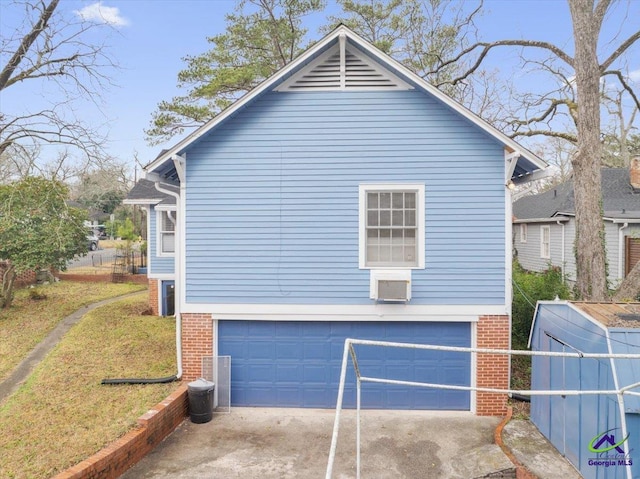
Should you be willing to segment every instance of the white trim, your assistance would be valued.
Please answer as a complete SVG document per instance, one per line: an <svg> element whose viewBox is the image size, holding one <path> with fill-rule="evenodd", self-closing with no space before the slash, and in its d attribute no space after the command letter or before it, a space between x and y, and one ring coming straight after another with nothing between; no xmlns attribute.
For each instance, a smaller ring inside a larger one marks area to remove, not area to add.
<svg viewBox="0 0 640 479"><path fill-rule="evenodd" d="M152 279L164 281L169 280L175 280L176 276L172 273L161 273L157 274L149 274L147 275L148 279Z"/></svg>
<svg viewBox="0 0 640 479"><path fill-rule="evenodd" d="M535 223L548 223L550 224L559 222L567 222L571 220L571 217L556 216L552 216L554 217L540 218L518 219L513 221L514 224Z"/></svg>
<svg viewBox="0 0 640 479"><path fill-rule="evenodd" d="M152 205L157 204L164 200L161 199L124 199L122 204L131 205Z"/></svg>
<svg viewBox="0 0 640 479"><path fill-rule="evenodd" d="M388 321L392 320L411 321L440 321L463 322L476 322L480 316L507 315L508 311L505 305L425 305L391 304L343 305L286 304L226 304L186 303L182 310L183 314L187 313L200 314L211 314L215 320L241 320L324 321Z"/></svg>
<svg viewBox="0 0 640 479"><path fill-rule="evenodd" d="M512 281L513 243L513 219L512 204L513 206L512 196L513 192L509 187L505 185L504 192L504 199L505 203L504 207L505 213L504 262L505 271L504 280L504 289L505 293L504 300L505 308L507 311L509 326L509 331L511 331L512 313L512 305L513 291ZM509 333L509 348L511 348L511 336ZM509 381L510 379L510 371L509 374Z"/></svg>
<svg viewBox="0 0 640 479"><path fill-rule="evenodd" d="M162 205L158 205L153 209L157 212L158 211L175 211L177 210L177 206L174 204L160 204Z"/></svg>
<svg viewBox="0 0 640 479"><path fill-rule="evenodd" d="M152 241L151 234L151 205L147 205L143 207L145 211L146 221L146 241L147 245L146 252L147 277L148 279L152 277L151 247L150 242Z"/></svg>
<svg viewBox="0 0 640 479"><path fill-rule="evenodd" d="M540 225L540 259L551 259L551 230L550 225ZM545 247L544 239L545 233L547 230L548 238L548 253L544 251Z"/></svg>
<svg viewBox="0 0 640 479"><path fill-rule="evenodd" d="M626 255L625 242L625 236L623 230L627 228L629 224L625 221L618 229L618 240L619 244L618 255L618 268L617 275L620 280L624 279L624 266L626 266L627 259Z"/></svg>
<svg viewBox="0 0 640 479"><path fill-rule="evenodd" d="M186 302L186 220L187 216L186 207L186 194L187 182L186 178L187 170L186 152L183 156L184 160L182 164L184 177L181 181L180 185L178 201L178 217L177 219L178 225L177 229L179 233L179 243L178 255L176 255L176 270L179 274L180 283L178 292L180 308L181 312Z"/></svg>
<svg viewBox="0 0 640 479"><path fill-rule="evenodd" d="M474 389L477 387L477 352L472 352L470 360L470 386L473 388L470 392L470 412L476 415L477 409L477 391ZM478 321L476 321L471 323L470 327L471 329L471 346L473 349L477 349L477 331Z"/></svg>
<svg viewBox="0 0 640 479"><path fill-rule="evenodd" d="M342 34L366 53L376 58L384 65L393 68L401 74L476 125L514 152L519 151L530 161L541 169L547 168L547 164L535 154L521 146L514 140L498 130L463 106L440 91L397 61L385 54L343 25L341 25L293 61L223 111L213 119L189 135L170 149L150 163L144 168L148 173L167 161L171 160L174 155L182 152L185 148L242 108L253 99L272 87L278 81L297 69L308 60L320 52ZM540 172L535 172L529 178Z"/></svg>
<svg viewBox="0 0 640 479"><path fill-rule="evenodd" d="M382 269L386 270L397 269L425 269L425 224L426 222L425 183L361 183L359 187L359 269ZM401 265L397 266L366 266L366 193L373 190L378 191L413 191L417 192L416 205L417 237L416 236L417 248L417 266L405 266Z"/></svg>
<svg viewBox="0 0 640 479"><path fill-rule="evenodd" d="M624 223L628 223L635 224L640 223L640 219L634 218L619 218L607 217L603 217L603 221L604 220L610 221L615 224Z"/></svg>

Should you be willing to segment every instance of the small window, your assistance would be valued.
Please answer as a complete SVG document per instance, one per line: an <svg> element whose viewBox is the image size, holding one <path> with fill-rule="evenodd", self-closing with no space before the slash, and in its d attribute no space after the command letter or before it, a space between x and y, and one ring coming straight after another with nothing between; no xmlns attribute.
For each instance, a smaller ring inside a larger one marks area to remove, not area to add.
<svg viewBox="0 0 640 479"><path fill-rule="evenodd" d="M158 255L170 255L175 253L175 235L176 211L159 211L158 220Z"/></svg>
<svg viewBox="0 0 640 479"><path fill-rule="evenodd" d="M527 243L527 224L520 224L520 243Z"/></svg>
<svg viewBox="0 0 640 479"><path fill-rule="evenodd" d="M541 247L540 254L541 258L546 259L550 259L550 226L546 225L540 227L540 243Z"/></svg>
<svg viewBox="0 0 640 479"><path fill-rule="evenodd" d="M424 222L423 218L424 192L424 185L361 185L360 190L360 268L386 268L391 267L424 268Z"/></svg>

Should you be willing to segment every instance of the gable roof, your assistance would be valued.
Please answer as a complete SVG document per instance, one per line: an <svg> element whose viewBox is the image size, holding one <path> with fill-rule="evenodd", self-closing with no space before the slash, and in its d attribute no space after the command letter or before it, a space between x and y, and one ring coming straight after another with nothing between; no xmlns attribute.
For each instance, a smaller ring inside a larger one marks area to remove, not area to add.
<svg viewBox="0 0 640 479"><path fill-rule="evenodd" d="M629 170L625 168L602 168L601 173L601 181L603 200L604 217L612 219L640 219L640 192L631 186ZM543 193L521 198L513 204L513 214L519 221L557 217L561 215L575 216L575 208L573 180L571 179Z"/></svg>
<svg viewBox="0 0 640 479"><path fill-rule="evenodd" d="M518 156L511 179L515 182L527 181L532 174L547 167L546 163L536 155L430 84L403 65L381 51L345 26L341 25L293 61L249 92L208 122L170 148L164 151L144 168L146 172L175 181L178 177L172 160L176 155L180 155L191 145L222 122L244 107L261 94L280 85L287 86L287 81L294 75L305 69L304 72L312 71L321 55L338 48L342 48L362 60L363 53L383 68L368 66L378 72L387 70L392 79L397 79L396 87L416 87L425 91L487 133L503 145L510 153L514 153Z"/></svg>
<svg viewBox="0 0 640 479"><path fill-rule="evenodd" d="M172 205L176 205L176 199L171 195L158 191L155 187L154 182L146 179L140 179L129 192L123 202L125 204L151 204L155 205L159 204ZM176 188L176 194L180 191Z"/></svg>

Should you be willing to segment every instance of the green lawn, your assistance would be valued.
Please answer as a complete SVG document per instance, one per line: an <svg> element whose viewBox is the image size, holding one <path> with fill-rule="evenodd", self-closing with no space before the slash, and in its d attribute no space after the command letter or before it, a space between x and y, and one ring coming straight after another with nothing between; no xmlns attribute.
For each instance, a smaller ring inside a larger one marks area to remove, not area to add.
<svg viewBox="0 0 640 479"><path fill-rule="evenodd" d="M28 381L0 407L0 449L2 457L0 461L0 478L48 478L83 460L135 427L137 418L176 389L179 384L102 386L99 381L106 377L161 377L175 374L175 321L171 318L161 318L143 314L147 308L145 295L141 295L97 309L86 315L36 369Z"/></svg>
<svg viewBox="0 0 640 479"><path fill-rule="evenodd" d="M53 284L40 286L34 289L26 288L17 290L13 306L8 309L0 309L0 380L6 379L11 372L42 339L65 317L82 307L101 300L132 292L145 290L146 286L134 284L91 283L69 282L64 281ZM47 297L43 299L32 299L34 291Z"/></svg>

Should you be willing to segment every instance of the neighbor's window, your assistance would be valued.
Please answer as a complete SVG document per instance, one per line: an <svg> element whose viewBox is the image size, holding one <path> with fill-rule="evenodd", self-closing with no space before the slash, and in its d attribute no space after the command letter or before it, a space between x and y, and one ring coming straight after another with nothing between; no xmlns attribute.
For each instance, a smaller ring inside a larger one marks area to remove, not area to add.
<svg viewBox="0 0 640 479"><path fill-rule="evenodd" d="M424 222L423 218L424 192L424 185L361 185L360 190L360 267L366 268L377 267L397 267L420 268L424 267Z"/></svg>
<svg viewBox="0 0 640 479"><path fill-rule="evenodd" d="M541 258L546 259L550 259L550 225L544 225L540 227L540 246L541 244L540 254Z"/></svg>
<svg viewBox="0 0 640 479"><path fill-rule="evenodd" d="M176 211L160 211L158 219L158 250L159 254L171 254L175 253L175 233Z"/></svg>
<svg viewBox="0 0 640 479"><path fill-rule="evenodd" d="M526 243L527 241L527 224L520 224L520 242L522 243Z"/></svg>

